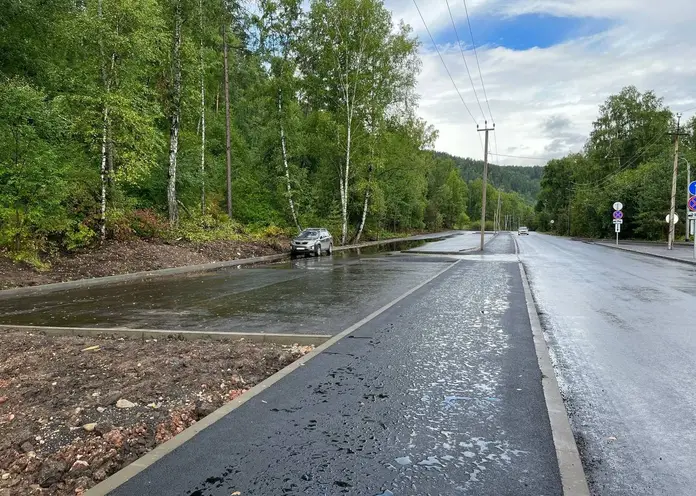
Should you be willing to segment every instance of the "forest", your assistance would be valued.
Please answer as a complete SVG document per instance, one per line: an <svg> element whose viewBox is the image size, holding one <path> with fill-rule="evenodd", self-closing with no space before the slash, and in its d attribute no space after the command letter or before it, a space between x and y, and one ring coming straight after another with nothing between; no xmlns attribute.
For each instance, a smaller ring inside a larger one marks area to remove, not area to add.
<svg viewBox="0 0 696 496"><path fill-rule="evenodd" d="M489 164L488 173L488 179L494 187L507 191L519 193L531 203L535 203L540 189L540 181L545 167L539 166L501 166L494 164ZM454 161L464 180L470 182L482 177L484 165L483 161L470 158L457 157L441 152L435 152L439 158L448 158Z"/></svg>
<svg viewBox="0 0 696 496"><path fill-rule="evenodd" d="M481 182L461 160L432 152L438 131L417 116L416 79L420 71L419 44L410 27L398 20L377 0L313 0L308 10L300 0L262 0L244 3L227 0L0 0L0 250L14 259L31 260L46 254L71 251L132 237L200 241L293 232L306 226L327 226L341 244L391 233L473 226L480 215ZM490 221L497 205L496 183L505 188L500 201L509 212L531 220L534 187L521 171L515 183L496 181L496 171L488 192Z"/></svg>
<svg viewBox="0 0 696 496"><path fill-rule="evenodd" d="M536 210L539 228L561 234L597 238L614 236L612 205L618 201L624 204L624 220L621 237L655 240L665 239L669 228L665 220L670 211L676 133L680 135L677 159L678 167L676 206L680 221L676 227L676 235L684 237L687 199L687 181L691 166L696 164L696 117L684 122L653 91L641 92L634 87L626 87L620 93L610 96L599 109L599 113L583 151L549 162L544 169ZM691 179L696 180L696 169L692 172Z"/></svg>

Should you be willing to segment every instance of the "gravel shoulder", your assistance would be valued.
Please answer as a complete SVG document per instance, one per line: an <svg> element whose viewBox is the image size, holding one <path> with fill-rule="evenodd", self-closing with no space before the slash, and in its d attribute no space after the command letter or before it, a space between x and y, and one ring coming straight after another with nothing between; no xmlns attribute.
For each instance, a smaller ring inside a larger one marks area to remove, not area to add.
<svg viewBox="0 0 696 496"><path fill-rule="evenodd" d="M243 341L128 340L111 338L51 337L36 333L12 331L0 335L0 496L29 495L78 495L135 460L290 363L310 351L311 347L251 344Z"/></svg>

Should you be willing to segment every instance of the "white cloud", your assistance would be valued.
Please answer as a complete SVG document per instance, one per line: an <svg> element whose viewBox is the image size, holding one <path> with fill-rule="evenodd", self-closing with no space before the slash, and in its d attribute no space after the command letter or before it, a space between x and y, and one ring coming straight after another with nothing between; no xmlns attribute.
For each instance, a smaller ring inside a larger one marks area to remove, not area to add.
<svg viewBox="0 0 696 496"><path fill-rule="evenodd" d="M693 0L538 0L520 0L514 1L485 0L467 3L472 10L495 15L516 15L522 13L544 13L553 15L611 17L616 23L608 32L546 48L515 51L500 47L481 47L478 52L487 92L497 127L497 146L500 154L531 156L561 156L568 152L580 150L595 118L600 104L610 95L631 84L642 91L652 90L676 111L696 106L696 33L692 26L696 16ZM457 155L481 158L482 152L475 125L467 114L425 32L412 1L386 1L396 20L402 18L411 25L422 40L423 70L419 80L419 92L422 96L420 115L440 130L436 148ZM472 113L483 123L457 46L440 46L447 65ZM440 0L419 0L419 5L433 35L452 29L445 2ZM459 0L449 0L457 22L465 22L463 3ZM465 54L476 83L478 79L473 51ZM531 165L535 162L500 157L498 163ZM564 126L548 126L550 120L562 122ZM482 100L482 91L477 87Z"/></svg>

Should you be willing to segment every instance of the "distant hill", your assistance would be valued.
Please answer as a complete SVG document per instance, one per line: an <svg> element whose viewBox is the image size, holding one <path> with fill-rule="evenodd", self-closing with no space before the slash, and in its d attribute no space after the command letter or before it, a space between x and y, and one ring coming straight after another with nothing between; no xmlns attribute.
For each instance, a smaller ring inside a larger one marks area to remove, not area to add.
<svg viewBox="0 0 696 496"><path fill-rule="evenodd" d="M501 166L489 164L489 173L488 178L492 185L497 188L501 188L506 191L513 191L519 193L531 203L535 203L540 189L540 182L544 168L541 166L533 166L529 167L521 166ZM454 161L464 179L469 182L482 177L484 161L453 156L442 152L435 152L437 157L444 158L448 158Z"/></svg>

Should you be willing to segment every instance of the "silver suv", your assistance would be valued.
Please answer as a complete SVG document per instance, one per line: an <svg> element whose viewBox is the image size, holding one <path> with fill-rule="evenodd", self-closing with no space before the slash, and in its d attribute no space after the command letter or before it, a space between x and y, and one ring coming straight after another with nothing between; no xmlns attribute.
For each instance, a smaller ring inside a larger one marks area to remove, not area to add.
<svg viewBox="0 0 696 496"><path fill-rule="evenodd" d="M331 255L333 250L333 238L326 228L308 228L303 231L295 238L291 241L291 255L293 258L300 254L307 256L312 253L316 256L320 256L322 252L326 252L327 255Z"/></svg>

